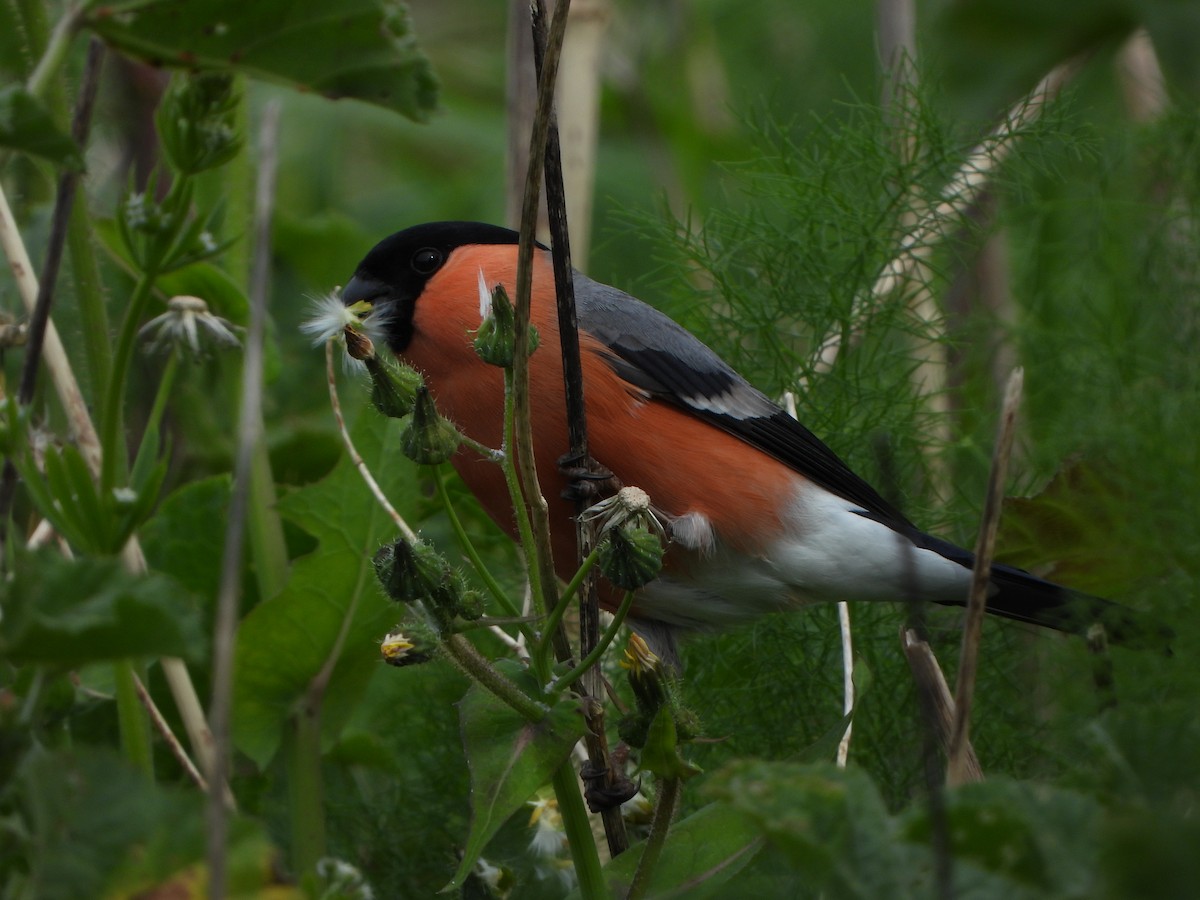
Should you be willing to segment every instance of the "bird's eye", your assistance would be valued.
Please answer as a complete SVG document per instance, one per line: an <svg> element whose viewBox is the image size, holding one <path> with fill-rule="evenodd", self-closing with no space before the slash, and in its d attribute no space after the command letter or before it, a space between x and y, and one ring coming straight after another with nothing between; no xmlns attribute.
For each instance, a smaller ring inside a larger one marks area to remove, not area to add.
<svg viewBox="0 0 1200 900"><path fill-rule="evenodd" d="M411 263L413 270L422 275L430 275L440 267L444 258L442 252L435 248L424 248L419 250L413 255Z"/></svg>

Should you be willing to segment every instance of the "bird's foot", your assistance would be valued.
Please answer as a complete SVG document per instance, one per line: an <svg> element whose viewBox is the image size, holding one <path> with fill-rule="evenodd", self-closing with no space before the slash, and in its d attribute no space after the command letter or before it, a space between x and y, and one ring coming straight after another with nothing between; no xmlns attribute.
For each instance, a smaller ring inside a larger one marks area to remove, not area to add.
<svg viewBox="0 0 1200 900"><path fill-rule="evenodd" d="M559 472L569 482L560 495L565 499L590 505L600 500L616 494L623 486L620 480L607 468L589 456L583 458L574 454L568 454L559 458L558 463Z"/></svg>

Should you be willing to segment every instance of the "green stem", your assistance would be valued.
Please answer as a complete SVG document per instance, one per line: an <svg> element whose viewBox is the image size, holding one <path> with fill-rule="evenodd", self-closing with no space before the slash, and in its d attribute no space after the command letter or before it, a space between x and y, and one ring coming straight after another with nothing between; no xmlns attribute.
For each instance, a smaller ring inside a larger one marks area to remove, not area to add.
<svg viewBox="0 0 1200 900"><path fill-rule="evenodd" d="M26 84L27 91L39 99L44 99L44 94L51 84L54 77L61 69L67 57L71 42L77 30L81 12L78 6L72 5L66 10L53 29L47 45Z"/></svg>
<svg viewBox="0 0 1200 900"><path fill-rule="evenodd" d="M535 653L543 657L549 648L552 637L571 601L587 576L598 560L599 554L598 549L594 549L582 562L578 571L564 590L557 604L545 621L542 636L535 649Z"/></svg>
<svg viewBox="0 0 1200 900"><path fill-rule="evenodd" d="M135 670L131 660L119 660L114 665L115 693L122 750L125 758L131 765L152 779L153 775L153 760L149 719L139 700L135 684Z"/></svg>
<svg viewBox="0 0 1200 900"><path fill-rule="evenodd" d="M552 692L556 692L572 685L597 662L615 638L633 602L634 592L628 590L620 607L614 615L613 621L594 647L582 661L559 679L553 685Z"/></svg>
<svg viewBox="0 0 1200 900"><path fill-rule="evenodd" d="M285 742L291 828L291 861L293 873L301 882L315 872L317 863L326 853L325 816L321 770L320 719L319 708L302 708L291 720L292 737Z"/></svg>
<svg viewBox="0 0 1200 900"><path fill-rule="evenodd" d="M155 397L144 431L148 433L159 428L166 404L168 402L179 367L179 352L175 351L170 354L165 365Z"/></svg>
<svg viewBox="0 0 1200 900"><path fill-rule="evenodd" d="M627 900L638 900L646 894L658 862L670 827L678 797L680 782L678 777L663 778L660 784L659 797L649 835L627 896Z"/></svg>
<svg viewBox="0 0 1200 900"><path fill-rule="evenodd" d="M123 415L122 406L125 384L131 363L137 330L150 299L157 270L156 266L150 267L139 277L124 315L113 360L113 365L104 396L100 425L100 437L102 453L101 480L101 492L110 492L116 485L120 464L119 444L122 430Z"/></svg>
<svg viewBox="0 0 1200 900"><path fill-rule="evenodd" d="M512 437L514 418L513 385L513 369L505 369L505 398L503 422L504 434L502 445L503 457L500 463L512 503L517 526L520 545L525 552L526 570L533 600L535 614L540 618L546 614L541 587L540 573L533 554L534 541L533 532L523 491L514 460Z"/></svg>
<svg viewBox="0 0 1200 900"><path fill-rule="evenodd" d="M515 710L530 722L540 722L546 715L546 707L526 694L513 682L503 675L463 636L455 634L447 637L443 644L453 661L465 674Z"/></svg>
<svg viewBox="0 0 1200 900"><path fill-rule="evenodd" d="M569 759L555 771L552 783L579 884L580 896L584 898L604 898L609 896L606 887L588 815L582 797L577 776Z"/></svg>
<svg viewBox="0 0 1200 900"><path fill-rule="evenodd" d="M88 211L85 198L80 197L74 205L69 223L67 238L74 285L79 311L84 350L90 376L93 395L109 382L112 365L112 356L110 327Z"/></svg>
<svg viewBox="0 0 1200 900"><path fill-rule="evenodd" d="M437 493L461 548L493 597L509 616L520 617L521 613L492 575L465 530L451 501L444 482L442 466L434 467L434 482Z"/></svg>

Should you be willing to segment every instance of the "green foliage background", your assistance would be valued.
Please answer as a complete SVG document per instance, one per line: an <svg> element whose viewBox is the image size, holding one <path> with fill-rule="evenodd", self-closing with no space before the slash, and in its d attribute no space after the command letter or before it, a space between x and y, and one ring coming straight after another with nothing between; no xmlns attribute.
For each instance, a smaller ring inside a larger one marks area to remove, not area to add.
<svg viewBox="0 0 1200 900"><path fill-rule="evenodd" d="M1094 54L1059 102L1021 141L989 191L994 218L968 226L933 254L929 288L942 299L956 289L987 238L1003 239L1015 319L972 307L939 334L957 359L950 444L932 447L950 471L950 496L937 496L927 454L938 430L907 380L923 330L894 308L879 311L864 342L800 397L800 418L924 527L963 544L972 542L995 424L994 348L1003 339L1026 370L1026 394L1012 492L1039 498L1011 505L1002 530L1001 555L1152 613L1175 629L1174 656L1114 649L1115 708L1093 684L1094 660L1080 641L988 622L972 734L989 781L949 798L960 892L980 896L1190 896L1197 879L1200 673L1194 603L1200 570L1198 301L1196 57L1178 39L1200 18L1195 2L936 3L921 7L921 86L909 130L921 152L915 165L898 160L894 126L877 107L881 81L869 4L709 1L615 5L606 51L591 276L635 292L686 324L771 395L795 386L818 339L840 323L892 253L903 206L935 196L988 125L1056 61L1087 46ZM394 614L371 580L368 556L390 533L341 455L327 404L321 357L296 330L314 299L342 283L376 239L418 221L458 218L503 221L505 140L503 4L412 2L411 19L441 87L438 110L413 46L373 48L356 73L349 39L332 28L290 33L272 17L287 5L196 4L236 25L267 30L279 44L243 61L248 136L268 100L282 101L265 422L294 579L279 595L263 597L252 563L246 570L237 693L233 890L259 891L286 862L292 826L286 754L295 706L346 624L319 735L329 853L359 867L381 896L427 896L447 882L468 833L470 788L455 708L468 683L445 662L395 671L379 664L376 645ZM0 876L5 897L123 896L173 877L195 880L202 849L199 799L159 744L152 785L119 760L110 658L145 654L148 687L180 730L154 657L184 655L207 698L209 639L229 487L239 366L220 356L181 369L162 430L170 447L167 495L140 532L154 575L132 586L105 561L13 560L0 623ZM715 802L764 843L736 887L779 896L916 896L931 892L922 728L897 637L904 610L853 606L860 687L849 773L805 765L830 758L827 736L841 723L841 669L835 610L819 607L686 644L686 695L712 741L688 749L707 773L689 784L684 813ZM86 168L111 318L118 320L132 283L106 228L144 138L148 77L111 54ZM197 195L224 208L219 233L235 242L214 268L185 272L171 292L205 292L224 316L244 322L252 153L198 178ZM70 165L71 153L25 105L0 106L20 111L1 174L35 261L44 250L55 172L46 157ZM1124 109L1112 67L1117 45L1134 23L1147 24L1165 65L1173 104L1159 120L1135 125ZM360 446L405 512L447 548L449 530L361 394L348 404ZM19 85L41 54L38 36L3 21L54 23L61 10L28 0L0 12L0 78ZM557 882L537 879L525 849L530 834L520 813L502 828L485 855L517 872L519 896L557 895ZM94 30L121 48L171 61L175 38L133 39L125 22L92 11ZM73 281L65 278L53 312L74 361L87 356ZM959 614L938 610L927 621L944 668L956 670ZM163 364L138 358L129 421L145 419ZM513 551L456 488L487 556L512 572ZM46 106L61 128L82 52L78 37ZM352 34L367 33L383 3L360 0L345 11ZM390 85L377 105L320 96ZM140 606L157 598L172 627L148 628ZM105 583L74 611L62 586ZM60 434L63 421L48 393L36 408ZM19 308L12 280L0 279L0 305ZM21 354L7 353L4 373L15 384ZM94 402L99 375L76 366Z"/></svg>

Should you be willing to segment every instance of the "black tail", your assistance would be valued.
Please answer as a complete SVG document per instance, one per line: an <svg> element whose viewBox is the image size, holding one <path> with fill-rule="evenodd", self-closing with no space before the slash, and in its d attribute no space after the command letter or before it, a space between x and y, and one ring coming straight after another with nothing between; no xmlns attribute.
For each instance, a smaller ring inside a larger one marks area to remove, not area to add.
<svg viewBox="0 0 1200 900"><path fill-rule="evenodd" d="M1144 614L1121 604L1064 587L1008 565L995 564L991 571L992 590L987 598L987 611L998 616L1067 632L1085 635L1094 624L1102 625L1110 641L1130 647L1170 652L1169 644L1174 635L1172 630ZM921 545L969 568L974 562L973 554L954 545L923 534ZM961 601L939 601L949 605L965 605L965 598Z"/></svg>

